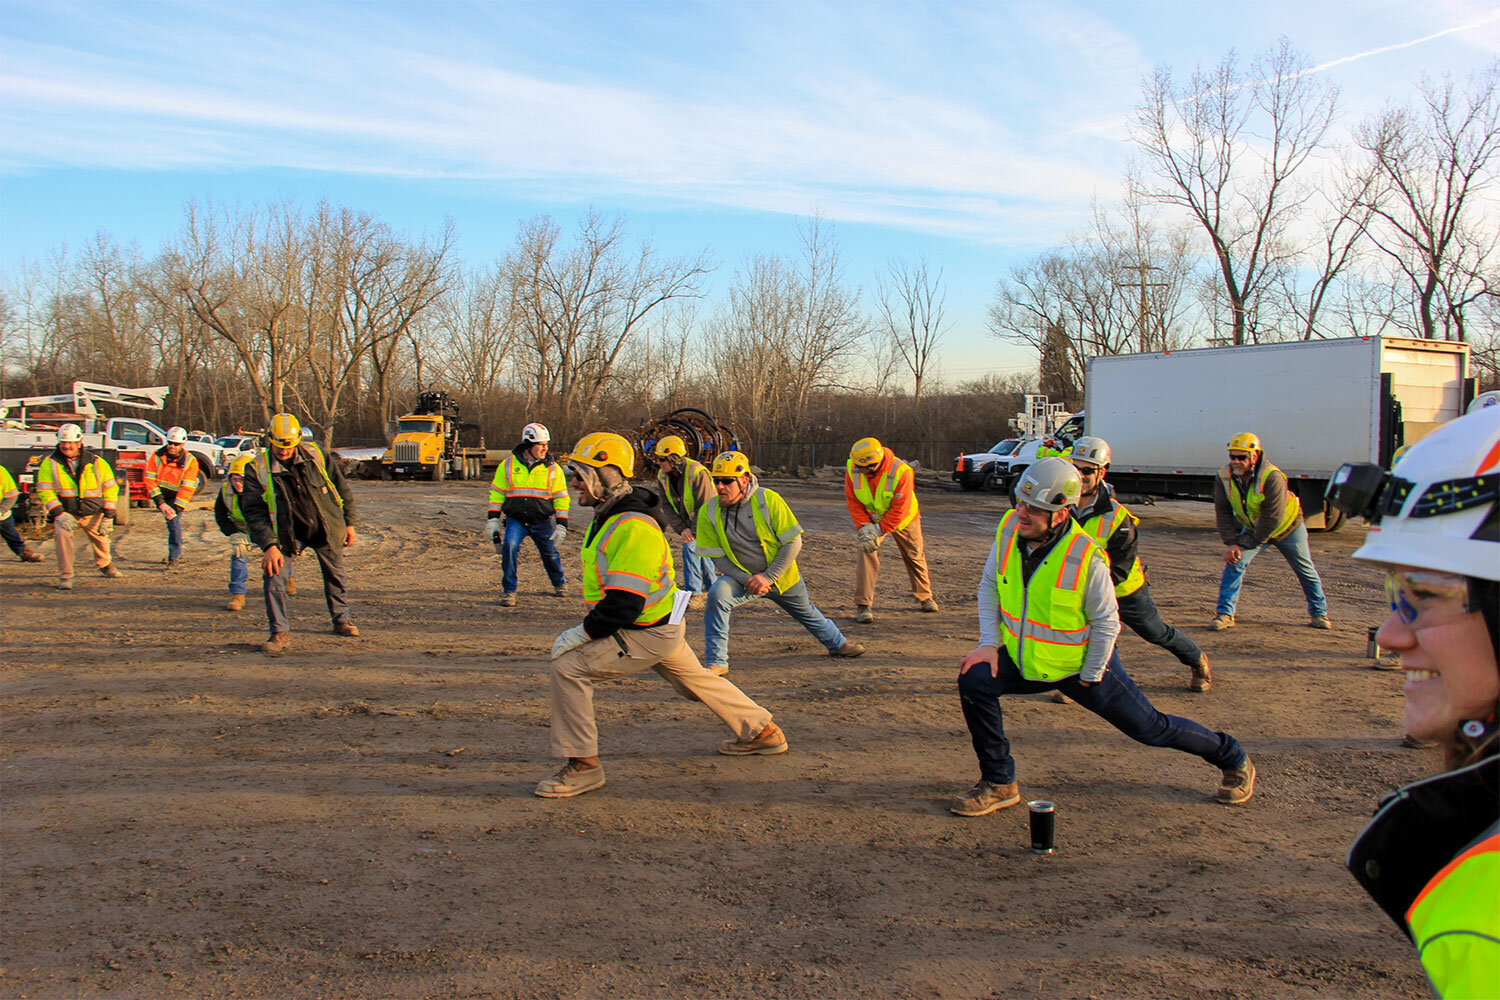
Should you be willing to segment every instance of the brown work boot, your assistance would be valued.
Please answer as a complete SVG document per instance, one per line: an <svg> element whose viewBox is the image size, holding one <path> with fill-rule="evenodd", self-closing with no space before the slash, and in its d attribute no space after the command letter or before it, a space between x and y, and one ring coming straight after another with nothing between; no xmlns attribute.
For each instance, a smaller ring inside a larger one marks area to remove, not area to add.
<svg viewBox="0 0 1500 1000"><path fill-rule="evenodd" d="M940 608L935 599L930 598L920 602L919 607L919 611L925 613L934 613L939 612Z"/></svg>
<svg viewBox="0 0 1500 1000"><path fill-rule="evenodd" d="M996 784L985 780L981 780L967 792L953 799L949 806L950 812L960 816L969 817L983 816L1018 803L1020 799L1018 783Z"/></svg>
<svg viewBox="0 0 1500 1000"><path fill-rule="evenodd" d="M24 562L41 562L43 558L41 555L28 547L23 547L23 551L19 554L19 558Z"/></svg>
<svg viewBox="0 0 1500 1000"><path fill-rule="evenodd" d="M261 644L260 648L263 653L272 656L278 656L286 649L290 642L289 632L274 632L267 641Z"/></svg>
<svg viewBox="0 0 1500 1000"><path fill-rule="evenodd" d="M1372 669L1387 671L1403 671L1402 655L1399 651L1383 650L1371 665Z"/></svg>
<svg viewBox="0 0 1500 1000"><path fill-rule="evenodd" d="M782 730L772 721L764 727L761 732L751 739L728 741L721 744L719 752L725 755L766 755L784 753L788 748L788 742Z"/></svg>
<svg viewBox="0 0 1500 1000"><path fill-rule="evenodd" d="M65 580L60 580L57 586L57 590L69 590L73 589L73 579L67 579Z"/></svg>
<svg viewBox="0 0 1500 1000"><path fill-rule="evenodd" d="M564 585L554 587L553 596L556 597L561 598L569 596L569 591L565 585Z"/></svg>
<svg viewBox="0 0 1500 1000"><path fill-rule="evenodd" d="M1310 616L1308 624L1310 628L1322 630L1331 630L1332 626L1330 621L1326 614Z"/></svg>
<svg viewBox="0 0 1500 1000"><path fill-rule="evenodd" d="M1235 615L1220 613L1215 615L1214 619L1210 623L1209 628L1216 631L1226 630L1235 627Z"/></svg>
<svg viewBox="0 0 1500 1000"><path fill-rule="evenodd" d="M499 601L499 606L504 607L514 607L518 601L514 592L505 592Z"/></svg>
<svg viewBox="0 0 1500 1000"><path fill-rule="evenodd" d="M225 605L226 610L237 612L243 610L245 603L245 594L237 593L231 595Z"/></svg>
<svg viewBox="0 0 1500 1000"><path fill-rule="evenodd" d="M1239 805L1248 802L1252 796L1257 773L1253 764L1247 756L1245 761L1237 768L1223 770L1221 784L1214 795L1218 802L1228 805Z"/></svg>
<svg viewBox="0 0 1500 1000"><path fill-rule="evenodd" d="M1206 692L1210 689L1212 681L1209 658L1206 653L1201 653L1198 663L1190 666L1191 676L1189 687L1190 691L1201 693Z"/></svg>
<svg viewBox="0 0 1500 1000"><path fill-rule="evenodd" d="M847 639L842 645L835 650L830 651L829 655L833 657L852 658L858 657L864 654L865 648L862 644Z"/></svg>
<svg viewBox="0 0 1500 1000"><path fill-rule="evenodd" d="M689 610L702 610L706 607L707 597L707 593L694 593L690 599L688 604Z"/></svg>
<svg viewBox="0 0 1500 1000"><path fill-rule="evenodd" d="M867 605L858 605L856 610L855 621L861 624L868 624L874 622L875 618L871 606Z"/></svg>
<svg viewBox="0 0 1500 1000"><path fill-rule="evenodd" d="M182 561L181 559L170 559L165 562L165 568L164 572L174 573L181 569Z"/></svg>
<svg viewBox="0 0 1500 1000"><path fill-rule="evenodd" d="M554 776L543 780L536 786L534 794L539 797L552 798L564 798L579 795L603 787L605 783L604 771L602 764L591 767L584 767L571 760Z"/></svg>
<svg viewBox="0 0 1500 1000"><path fill-rule="evenodd" d="M345 637L356 637L360 634L358 629L352 622L346 621L334 622L332 628L333 634Z"/></svg>
<svg viewBox="0 0 1500 1000"><path fill-rule="evenodd" d="M286 583L286 589L285 591L288 596L295 596L297 592L295 581L289 578Z"/></svg>
<svg viewBox="0 0 1500 1000"><path fill-rule="evenodd" d="M114 579L121 578L123 575L112 563L100 568L100 573L107 578Z"/></svg>
<svg viewBox="0 0 1500 1000"><path fill-rule="evenodd" d="M725 676L729 673L730 669L727 664L710 664L705 667L716 676Z"/></svg>

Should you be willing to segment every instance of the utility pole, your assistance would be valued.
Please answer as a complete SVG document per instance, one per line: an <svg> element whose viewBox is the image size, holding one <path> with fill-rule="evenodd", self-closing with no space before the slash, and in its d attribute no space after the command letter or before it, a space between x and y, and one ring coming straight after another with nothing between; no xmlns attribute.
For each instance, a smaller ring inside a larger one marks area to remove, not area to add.
<svg viewBox="0 0 1500 1000"><path fill-rule="evenodd" d="M1139 280L1140 302L1138 318L1138 344L1141 353L1149 353L1151 345L1147 327L1148 299L1147 287L1167 287L1167 282L1146 282L1146 271L1158 271L1162 268L1146 263L1120 265L1122 269L1138 271ZM1165 351L1165 330L1161 329L1161 348ZM1116 282L1116 287L1126 287L1126 283Z"/></svg>

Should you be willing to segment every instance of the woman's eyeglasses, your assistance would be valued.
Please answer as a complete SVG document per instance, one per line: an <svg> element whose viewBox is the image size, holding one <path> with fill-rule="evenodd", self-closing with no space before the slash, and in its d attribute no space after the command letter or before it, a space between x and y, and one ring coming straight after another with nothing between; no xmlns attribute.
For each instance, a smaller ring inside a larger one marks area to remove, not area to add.
<svg viewBox="0 0 1500 1000"><path fill-rule="evenodd" d="M1428 628L1449 623L1479 608L1473 602L1468 580L1462 576L1434 571L1402 570L1389 570L1386 575L1385 592L1390 608L1404 624L1417 628Z"/></svg>

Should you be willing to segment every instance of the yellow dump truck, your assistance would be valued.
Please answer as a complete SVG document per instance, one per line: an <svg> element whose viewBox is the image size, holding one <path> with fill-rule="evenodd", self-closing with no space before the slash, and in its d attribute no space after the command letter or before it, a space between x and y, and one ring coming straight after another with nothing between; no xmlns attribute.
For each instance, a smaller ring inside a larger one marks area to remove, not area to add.
<svg viewBox="0 0 1500 1000"><path fill-rule="evenodd" d="M422 392L412 412L399 418L393 443L381 458L384 475L395 479L420 478L441 481L450 477L461 480L482 478L485 449L482 435L477 424L460 422L457 405L447 393L439 391Z"/></svg>

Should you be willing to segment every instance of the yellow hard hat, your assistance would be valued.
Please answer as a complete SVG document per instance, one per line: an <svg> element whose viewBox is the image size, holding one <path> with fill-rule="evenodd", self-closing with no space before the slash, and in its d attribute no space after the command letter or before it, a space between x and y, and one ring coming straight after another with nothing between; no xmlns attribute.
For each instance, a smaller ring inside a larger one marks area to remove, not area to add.
<svg viewBox="0 0 1500 1000"><path fill-rule="evenodd" d="M851 449L850 458L855 466L877 466L884 457L884 448L880 441L873 437L867 437L856 442Z"/></svg>
<svg viewBox="0 0 1500 1000"><path fill-rule="evenodd" d="M712 477L737 477L750 474L750 464L747 456L737 451L727 451L717 456L713 462L712 471Z"/></svg>
<svg viewBox="0 0 1500 1000"><path fill-rule="evenodd" d="M255 452L247 452L235 458L231 463L228 471L230 475L243 475L245 470L255 457Z"/></svg>
<svg viewBox="0 0 1500 1000"><path fill-rule="evenodd" d="M654 454L658 457L686 457L686 447L685 442L680 436L670 435L659 440L654 449Z"/></svg>
<svg viewBox="0 0 1500 1000"><path fill-rule="evenodd" d="M576 443L571 453L563 456L565 461L575 462L596 468L612 465L616 466L627 479L633 478L635 453L633 446L621 435L609 432L597 431L586 435Z"/></svg>
<svg viewBox="0 0 1500 1000"><path fill-rule="evenodd" d="M293 448L301 443L301 425L295 417L288 413L280 413L273 416L267 436L270 445L280 448Z"/></svg>
<svg viewBox="0 0 1500 1000"><path fill-rule="evenodd" d="M1251 451L1261 452L1261 444L1257 435L1249 432L1241 432L1232 436L1227 445L1228 449Z"/></svg>

